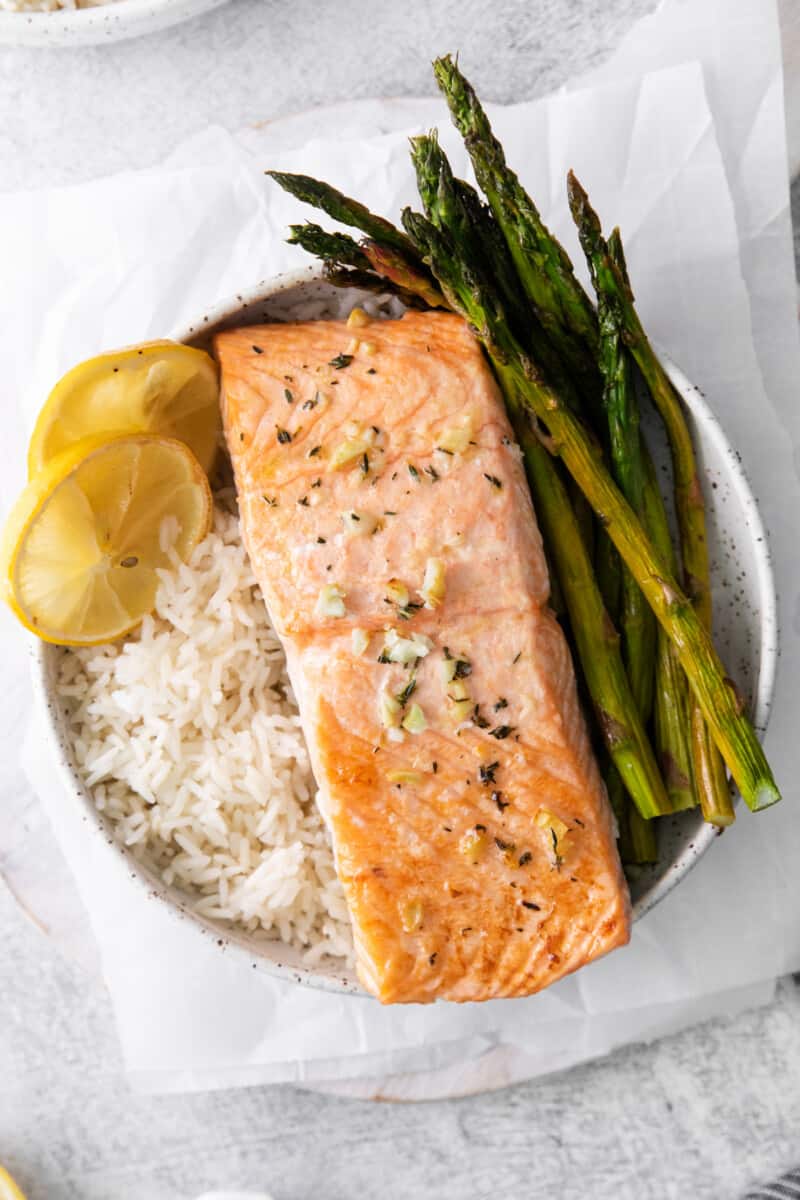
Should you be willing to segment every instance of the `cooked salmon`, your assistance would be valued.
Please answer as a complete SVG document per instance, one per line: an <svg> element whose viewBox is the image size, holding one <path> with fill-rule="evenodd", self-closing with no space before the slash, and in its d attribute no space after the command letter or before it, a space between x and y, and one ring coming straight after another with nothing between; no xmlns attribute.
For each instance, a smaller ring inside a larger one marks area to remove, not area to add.
<svg viewBox="0 0 800 1200"><path fill-rule="evenodd" d="M399 320L322 321L254 326L220 333L214 342L221 367L224 429L236 477L244 542L283 644L353 926L359 978L382 1002L481 1001L533 993L628 940L630 903L615 844L612 817L581 714L568 647L548 604L548 573L522 465L496 384L468 327L452 314L409 312Z"/></svg>

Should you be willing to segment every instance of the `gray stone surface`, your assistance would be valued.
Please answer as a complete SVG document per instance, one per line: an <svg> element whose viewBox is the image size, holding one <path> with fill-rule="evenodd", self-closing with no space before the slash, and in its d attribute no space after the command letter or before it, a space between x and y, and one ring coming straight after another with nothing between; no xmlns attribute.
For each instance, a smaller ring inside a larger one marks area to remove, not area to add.
<svg viewBox="0 0 800 1200"><path fill-rule="evenodd" d="M201 1096L150 1098L131 1096L123 1081L108 1005L99 985L62 960L41 935L25 925L8 897L0 894L0 994L3 998L0 1049L0 1154L26 1187L30 1200L188 1200L210 1187L268 1188L277 1200L354 1200L355 1196L388 1200L479 1200L490 1197L547 1200L731 1200L748 1184L788 1165L797 1157L800 1119L800 994L787 982L769 1009L699 1028L648 1047L631 1047L602 1062L502 1092L459 1101L399 1106L328 1098L289 1088L240 1090Z"/></svg>
<svg viewBox="0 0 800 1200"><path fill-rule="evenodd" d="M485 96L504 103L541 94L603 57L637 16L653 9L655 0L543 0L498 0L410 0L392 5L371 0L292 0L234 0L226 7L158 35L103 47L69 50L0 49L0 188L75 181L110 171L159 161L180 139L215 120L233 131L252 121L300 111L321 104L361 97L433 94L430 60L438 53L457 48Z"/></svg>
<svg viewBox="0 0 800 1200"><path fill-rule="evenodd" d="M631 1047L602 1062L500 1093L456 1102L398 1107L332 1099L285 1087L157 1099L131 1096L123 1077L107 998L100 982L66 961L23 916L0 884L0 1158L18 1175L31 1200L188 1200L210 1187L266 1188L279 1200L434 1197L449 1200L523 1196L544 1200L729 1200L747 1186L800 1160L800 996L790 980L781 985L776 1002L762 1011L705 1026L647 1047ZM38 52L0 48L0 188L16 188L74 181L159 160L179 139L216 119L228 127L354 96L423 94L432 90L427 62L436 50L459 47L483 93L503 102L537 95L600 58L652 0L508 0L490 6L477 0L415 0L392 6L353 0L331 5L317 0L235 0L228 8L154 38L100 49ZM794 188L796 227L800 229L800 187Z"/></svg>

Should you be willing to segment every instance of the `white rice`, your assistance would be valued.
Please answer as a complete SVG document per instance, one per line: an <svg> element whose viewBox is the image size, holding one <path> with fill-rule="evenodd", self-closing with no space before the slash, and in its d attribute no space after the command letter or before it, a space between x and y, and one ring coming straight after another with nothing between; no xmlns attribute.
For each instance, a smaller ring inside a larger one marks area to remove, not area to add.
<svg viewBox="0 0 800 1200"><path fill-rule="evenodd" d="M218 498L213 530L188 563L163 572L154 615L146 618L139 632L120 644L62 652L57 688L68 711L78 768L98 807L130 852L186 895L198 913L224 924L300 946L309 965L326 955L352 961L351 930L342 890L336 875L330 841L315 802L315 787L282 649L269 619L242 543L231 494Z"/></svg>

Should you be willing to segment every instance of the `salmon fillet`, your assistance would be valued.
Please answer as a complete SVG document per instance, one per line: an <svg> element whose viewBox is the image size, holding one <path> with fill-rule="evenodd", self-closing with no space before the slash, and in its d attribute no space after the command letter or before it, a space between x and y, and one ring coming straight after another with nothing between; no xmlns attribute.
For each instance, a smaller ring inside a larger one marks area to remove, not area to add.
<svg viewBox="0 0 800 1200"><path fill-rule="evenodd" d="M581 714L568 647L549 607L547 566L518 451L497 388L477 342L461 319L452 314L409 312L397 321L372 321L356 329L338 321L253 326L216 335L225 433L235 472L243 536L276 630L282 640L353 926L358 974L364 986L384 1003L481 1000L531 994L629 939L629 895L616 850L612 818Z"/></svg>

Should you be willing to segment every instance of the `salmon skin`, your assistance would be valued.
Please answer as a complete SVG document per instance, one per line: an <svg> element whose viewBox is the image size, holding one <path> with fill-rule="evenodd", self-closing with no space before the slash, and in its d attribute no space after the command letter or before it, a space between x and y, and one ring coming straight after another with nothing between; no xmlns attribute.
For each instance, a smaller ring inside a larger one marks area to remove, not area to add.
<svg viewBox="0 0 800 1200"><path fill-rule="evenodd" d="M322 321L254 326L219 333L214 342L221 369L224 430L235 473L243 536L287 660L352 922L360 980L382 1003L481 1000L530 994L629 940L629 899L615 844L613 819L580 711L573 668L564 636L547 604L549 583L542 547L521 461L498 389L475 339L462 319L446 313L408 312L399 320Z"/></svg>

